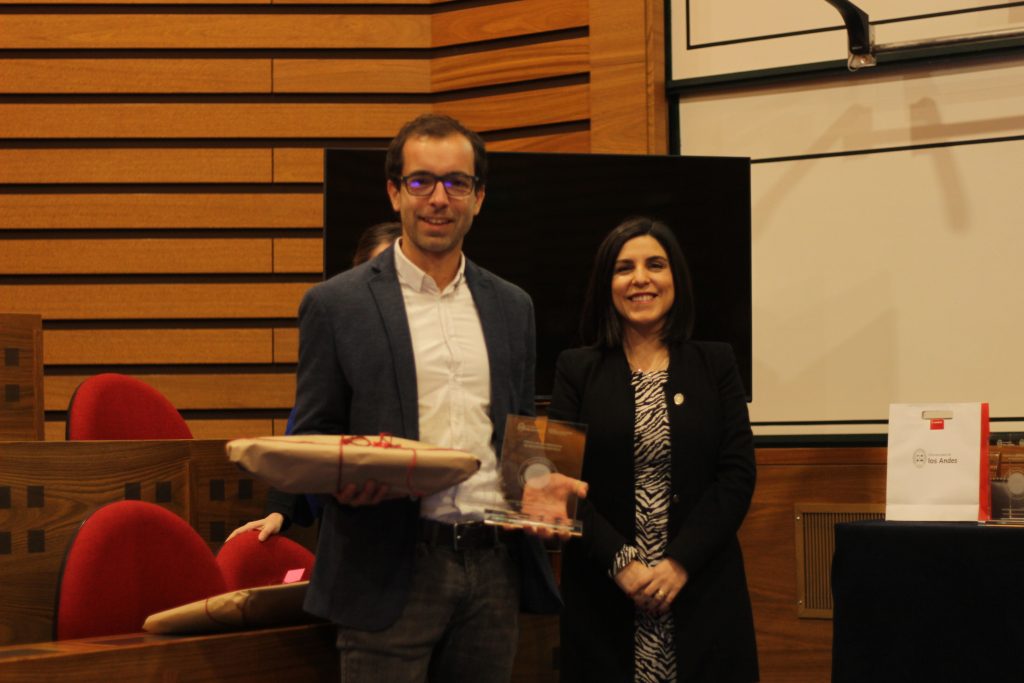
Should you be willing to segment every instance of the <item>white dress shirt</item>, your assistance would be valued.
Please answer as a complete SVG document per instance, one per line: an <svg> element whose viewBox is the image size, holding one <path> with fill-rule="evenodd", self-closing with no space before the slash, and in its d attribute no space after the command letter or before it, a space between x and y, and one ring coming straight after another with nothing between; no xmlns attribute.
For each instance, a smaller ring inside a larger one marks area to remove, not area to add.
<svg viewBox="0 0 1024 683"><path fill-rule="evenodd" d="M491 391L489 361L482 328L473 298L465 279L465 258L463 254L455 279L441 292L436 282L403 254L400 243L394 248L396 269L405 305L412 341L416 372L420 440L434 445L465 450L477 456L482 464L478 472L463 483L423 498L421 505L421 516L452 523L482 519L484 508L500 504L503 498L499 490L496 455L492 446L493 424L489 415Z"/></svg>

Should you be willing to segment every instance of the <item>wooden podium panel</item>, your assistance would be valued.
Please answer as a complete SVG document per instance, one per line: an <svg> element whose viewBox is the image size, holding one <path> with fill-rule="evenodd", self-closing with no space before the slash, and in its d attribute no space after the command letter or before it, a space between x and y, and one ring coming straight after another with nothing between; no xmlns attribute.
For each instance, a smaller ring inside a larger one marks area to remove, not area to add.
<svg viewBox="0 0 1024 683"><path fill-rule="evenodd" d="M797 562L796 516L813 505L816 510L845 510L855 505L863 509L885 503L886 448L845 447L771 448L757 448L757 482L752 503L739 533L755 622L761 679L766 683L825 683L831 675L832 621L824 618L808 618L800 616L805 606L800 603L800 578L808 578L807 569ZM818 560L815 574L820 580L828 570L830 558L817 553Z"/></svg>
<svg viewBox="0 0 1024 683"><path fill-rule="evenodd" d="M223 441L173 440L147 441L0 442L0 587L0 644L26 643L49 640L52 636L54 607L60 568L68 542L82 521L100 505L131 498L161 505L190 522L215 553L225 538L240 522L261 518L268 487L227 461ZM296 526L288 535L312 548L316 531Z"/></svg>
<svg viewBox="0 0 1024 683"><path fill-rule="evenodd" d="M236 681L250 683L272 681L335 682L339 680L339 661L335 647L335 629L326 623L201 636L157 636L143 633L0 647L0 680L27 682L73 681L79 683L108 683L112 681Z"/></svg>
<svg viewBox="0 0 1024 683"><path fill-rule="evenodd" d="M227 459L224 440L194 440L189 443L191 466L191 507L189 521L216 553L228 534L243 523L262 518L268 490L268 485L244 471ZM292 525L285 534L315 552L316 526L306 527Z"/></svg>
<svg viewBox="0 0 1024 683"><path fill-rule="evenodd" d="M132 498L160 504L185 519L189 519L189 453L186 442L62 442L0 443L0 586L0 644L50 640L58 577L66 547L81 522L95 509L110 502Z"/></svg>
<svg viewBox="0 0 1024 683"><path fill-rule="evenodd" d="M261 517L268 487L228 461L222 440L181 440L173 441L93 441L0 443L0 589L0 680L62 680L103 681L128 672L130 680L150 680L149 673L174 662L166 671L178 671L189 680L322 680L337 680L337 664L332 629L302 627L297 631L277 630L233 634L222 639L173 639L165 644L156 636L124 636L82 641L50 642L60 568L68 542L82 521L100 505L131 498L159 504L188 520L215 553L226 535L240 523ZM557 642L557 616L522 615L520 646L513 681L556 681L552 649ZM313 549L316 530L293 525L287 535ZM283 661L256 666L250 659L267 648L278 648ZM310 661L294 667L305 646ZM318 673L303 676L298 674L313 666ZM73 672L80 667L84 673L78 678Z"/></svg>
<svg viewBox="0 0 1024 683"><path fill-rule="evenodd" d="M43 369L41 316L37 315L19 314L0 314L0 441L15 441L44 440L43 408Z"/></svg>

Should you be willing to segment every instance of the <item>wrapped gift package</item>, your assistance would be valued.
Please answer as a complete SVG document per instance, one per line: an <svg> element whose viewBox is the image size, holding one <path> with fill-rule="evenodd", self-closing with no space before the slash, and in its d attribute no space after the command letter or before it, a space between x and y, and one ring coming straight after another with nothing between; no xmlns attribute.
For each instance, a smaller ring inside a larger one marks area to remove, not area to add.
<svg viewBox="0 0 1024 683"><path fill-rule="evenodd" d="M296 435L232 440L225 446L229 459L279 490L292 493L336 493L349 483L361 487L368 479L389 486L389 497L425 496L457 484L467 479L480 468L478 457L464 451L437 447L426 443L385 435L369 436L347 435Z"/></svg>
<svg viewBox="0 0 1024 683"><path fill-rule="evenodd" d="M314 617L304 612L302 606L309 580L292 583L243 589L222 594L169 609L149 616L143 624L143 630L151 633L164 634L208 633L251 628L261 628L290 625L315 621Z"/></svg>

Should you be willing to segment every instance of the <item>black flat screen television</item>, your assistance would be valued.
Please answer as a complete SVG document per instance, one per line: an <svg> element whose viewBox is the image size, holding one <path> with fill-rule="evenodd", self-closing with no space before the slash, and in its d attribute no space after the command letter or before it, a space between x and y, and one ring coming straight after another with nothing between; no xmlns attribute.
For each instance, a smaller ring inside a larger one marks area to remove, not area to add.
<svg viewBox="0 0 1024 683"><path fill-rule="evenodd" d="M464 242L466 257L528 291L535 303L537 326L536 393L541 400L550 395L558 352L579 344L577 327L594 254L604 235L629 215L647 215L665 220L674 230L687 257L692 273L696 307L695 339L725 341L734 347L749 401L752 395L752 349L750 161L745 158L492 152L488 154L490 168L484 204ZM325 155L324 271L327 278L349 267L358 235L368 225L396 218L385 193L384 150L360 149L329 149Z"/></svg>

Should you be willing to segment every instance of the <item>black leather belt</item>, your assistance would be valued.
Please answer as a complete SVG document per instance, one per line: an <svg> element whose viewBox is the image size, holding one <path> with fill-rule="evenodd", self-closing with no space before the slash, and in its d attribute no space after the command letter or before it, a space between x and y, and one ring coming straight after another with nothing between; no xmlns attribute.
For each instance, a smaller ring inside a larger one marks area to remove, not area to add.
<svg viewBox="0 0 1024 683"><path fill-rule="evenodd" d="M433 546L449 548L457 551L464 550L488 549L496 547L507 534L500 527L488 525L482 522L475 522L460 524L449 524L421 517L419 525L418 536L419 540Z"/></svg>

